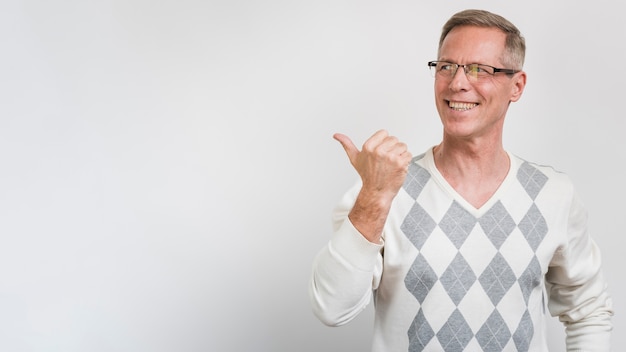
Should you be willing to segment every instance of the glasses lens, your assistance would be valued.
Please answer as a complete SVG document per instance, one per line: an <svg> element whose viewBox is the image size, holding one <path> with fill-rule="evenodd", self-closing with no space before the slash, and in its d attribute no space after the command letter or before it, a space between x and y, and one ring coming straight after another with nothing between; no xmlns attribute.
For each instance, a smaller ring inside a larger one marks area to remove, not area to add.
<svg viewBox="0 0 626 352"><path fill-rule="evenodd" d="M439 77L445 79L452 79L456 74L459 68L462 68L468 80L472 81L483 80L492 76L496 73L496 69L491 66L479 64L473 64L461 65L449 62L441 61L433 61L428 63L431 73L433 77ZM500 69L501 71L505 71L504 69Z"/></svg>
<svg viewBox="0 0 626 352"><path fill-rule="evenodd" d="M484 73L479 65L475 64L471 64L466 66L466 74L469 78L476 79L483 73Z"/></svg>
<svg viewBox="0 0 626 352"><path fill-rule="evenodd" d="M459 67L455 64L447 62L437 62L436 71L440 76L447 78L453 77Z"/></svg>

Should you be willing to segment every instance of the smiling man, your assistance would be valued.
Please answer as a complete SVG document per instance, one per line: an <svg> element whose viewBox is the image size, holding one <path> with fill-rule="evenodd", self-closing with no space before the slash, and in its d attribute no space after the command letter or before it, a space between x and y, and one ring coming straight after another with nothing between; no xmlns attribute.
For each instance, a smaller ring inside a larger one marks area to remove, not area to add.
<svg viewBox="0 0 626 352"><path fill-rule="evenodd" d="M375 305L373 351L548 351L544 320L549 312L565 323L567 351L610 351L611 299L601 272L600 251L588 233L586 212L569 178L554 169L529 162L506 151L502 144L503 127L509 104L520 100L526 84L526 74L523 70L525 41L517 28L501 16L482 10L466 10L453 15L444 26L439 43L438 59L428 63L434 75L435 102L443 127L442 142L414 158L403 143L383 130L376 132L359 150L346 135L335 134L361 179L344 197L333 214L334 234L315 259L309 293L314 312L325 324L335 326L349 322L369 304L373 294Z"/></svg>

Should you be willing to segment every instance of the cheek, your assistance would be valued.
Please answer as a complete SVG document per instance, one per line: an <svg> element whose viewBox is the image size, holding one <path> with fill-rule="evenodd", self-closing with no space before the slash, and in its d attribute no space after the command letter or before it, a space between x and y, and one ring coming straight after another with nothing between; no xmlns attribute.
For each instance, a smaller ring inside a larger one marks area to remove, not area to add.
<svg viewBox="0 0 626 352"><path fill-rule="evenodd" d="M436 92L435 93L435 105L438 111L441 112L442 112L443 109L447 108L447 103L442 97L441 99L441 95Z"/></svg>
<svg viewBox="0 0 626 352"><path fill-rule="evenodd" d="M434 88L434 96L437 104L440 104L441 101L445 96L448 89L445 83L435 83Z"/></svg>
<svg viewBox="0 0 626 352"><path fill-rule="evenodd" d="M440 80L435 80L434 83L434 87L435 93L447 90L448 86L449 85L445 82Z"/></svg>

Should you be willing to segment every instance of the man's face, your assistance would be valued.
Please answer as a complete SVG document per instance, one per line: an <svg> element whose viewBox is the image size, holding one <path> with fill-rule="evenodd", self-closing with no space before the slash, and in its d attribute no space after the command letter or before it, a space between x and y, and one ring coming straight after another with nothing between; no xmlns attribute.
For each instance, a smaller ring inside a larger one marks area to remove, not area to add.
<svg viewBox="0 0 626 352"><path fill-rule="evenodd" d="M497 73L482 80L470 81L461 66L455 75L450 78L437 76L435 80L435 92L436 106L444 127L444 134L448 137L464 139L497 138L501 137L504 118L510 102L518 100L521 96L527 78L523 71L510 76L503 73ZM498 29L469 26L455 27L445 38L440 49L440 57L437 59L463 65L475 63L488 65L500 68L506 68L501 61L504 53L506 34Z"/></svg>

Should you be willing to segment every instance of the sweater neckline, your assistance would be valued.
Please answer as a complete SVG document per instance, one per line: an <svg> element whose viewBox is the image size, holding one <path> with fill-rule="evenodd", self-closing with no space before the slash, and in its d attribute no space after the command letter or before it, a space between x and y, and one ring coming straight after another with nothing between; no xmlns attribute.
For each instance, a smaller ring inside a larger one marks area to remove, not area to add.
<svg viewBox="0 0 626 352"><path fill-rule="evenodd" d="M425 154L425 165L438 185L465 209L475 216L480 217L486 212L501 198L500 196L509 186L515 179L516 172L519 166L518 160L513 155L506 151L510 161L509 169L505 178L493 194L483 205L478 208L475 207L456 191L445 179L436 166L434 161L433 146Z"/></svg>

